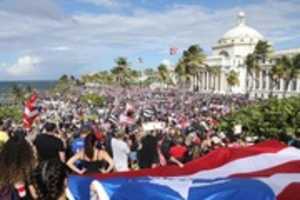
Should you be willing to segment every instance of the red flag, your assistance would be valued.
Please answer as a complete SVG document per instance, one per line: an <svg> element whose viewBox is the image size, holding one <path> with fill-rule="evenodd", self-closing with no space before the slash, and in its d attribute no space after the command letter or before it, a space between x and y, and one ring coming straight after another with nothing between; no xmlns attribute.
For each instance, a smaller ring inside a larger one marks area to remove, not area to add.
<svg viewBox="0 0 300 200"><path fill-rule="evenodd" d="M33 93L29 99L25 102L25 106L23 116L23 124L24 128L31 128L32 125L35 119L38 115L39 113L39 109L36 107L37 95L36 93Z"/></svg>

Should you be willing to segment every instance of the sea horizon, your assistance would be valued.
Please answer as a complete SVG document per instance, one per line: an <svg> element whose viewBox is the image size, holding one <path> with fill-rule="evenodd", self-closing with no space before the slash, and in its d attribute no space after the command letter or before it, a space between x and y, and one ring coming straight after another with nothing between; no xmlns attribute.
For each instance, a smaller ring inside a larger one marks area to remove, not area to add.
<svg viewBox="0 0 300 200"><path fill-rule="evenodd" d="M3 96L3 95L11 90L13 86L17 85L18 87L25 88L29 86L33 89L38 89L36 90L44 91L49 89L53 86L54 86L57 81L58 80L18 80L20 81L16 80L5 81L1 80L0 83L0 95Z"/></svg>

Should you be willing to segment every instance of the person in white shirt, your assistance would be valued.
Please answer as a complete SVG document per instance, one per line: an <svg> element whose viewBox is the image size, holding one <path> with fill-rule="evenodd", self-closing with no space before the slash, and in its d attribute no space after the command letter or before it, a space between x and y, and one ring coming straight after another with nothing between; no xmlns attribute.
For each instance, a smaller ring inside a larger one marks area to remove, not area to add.
<svg viewBox="0 0 300 200"><path fill-rule="evenodd" d="M130 151L128 144L124 141L124 134L122 133L117 133L115 137L112 138L111 142L111 146L113 155L113 159L116 171L128 171L128 158Z"/></svg>

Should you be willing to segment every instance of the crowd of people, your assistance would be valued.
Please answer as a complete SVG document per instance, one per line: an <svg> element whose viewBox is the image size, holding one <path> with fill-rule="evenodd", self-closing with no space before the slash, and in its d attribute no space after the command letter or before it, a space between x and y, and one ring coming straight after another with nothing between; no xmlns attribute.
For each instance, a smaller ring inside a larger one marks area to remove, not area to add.
<svg viewBox="0 0 300 200"><path fill-rule="evenodd" d="M249 104L253 103L243 96L225 96L209 94L203 94L174 90L151 90L133 89L129 90L121 89L107 88L95 91L106 98L105 106L100 108L80 101L80 93L91 91L88 89L82 90L79 94L59 95L52 96L40 93L37 104L41 110L31 129L25 129L13 121L6 119L0 121L0 199L37 199L50 200L65 199L66 180L68 174L111 173L170 165L176 165L181 168L188 162L221 147L238 147L254 144L258 138L246 138L241 134L242 128L237 126L231 133L222 133L219 128L220 118L234 110Z"/></svg>

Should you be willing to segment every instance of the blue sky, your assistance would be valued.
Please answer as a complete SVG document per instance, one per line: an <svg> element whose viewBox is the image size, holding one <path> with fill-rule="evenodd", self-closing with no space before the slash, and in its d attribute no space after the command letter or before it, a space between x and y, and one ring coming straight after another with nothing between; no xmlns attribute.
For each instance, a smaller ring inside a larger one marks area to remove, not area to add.
<svg viewBox="0 0 300 200"><path fill-rule="evenodd" d="M236 16L239 11L244 11L247 16L247 23L260 32L272 43L275 49L300 48L300 0L153 0L0 0L0 80L43 80L55 79L64 74L71 74L77 76L81 74L96 72L100 70L109 69L114 66L114 59L119 56L126 56L134 68L140 69L157 66L162 62L175 64L180 56L180 52L192 44L199 44L209 56L211 48L222 35L236 24ZM177 47L181 50L177 56L170 56L168 52L170 47ZM143 65L137 62L138 57L142 57L144 61Z"/></svg>

